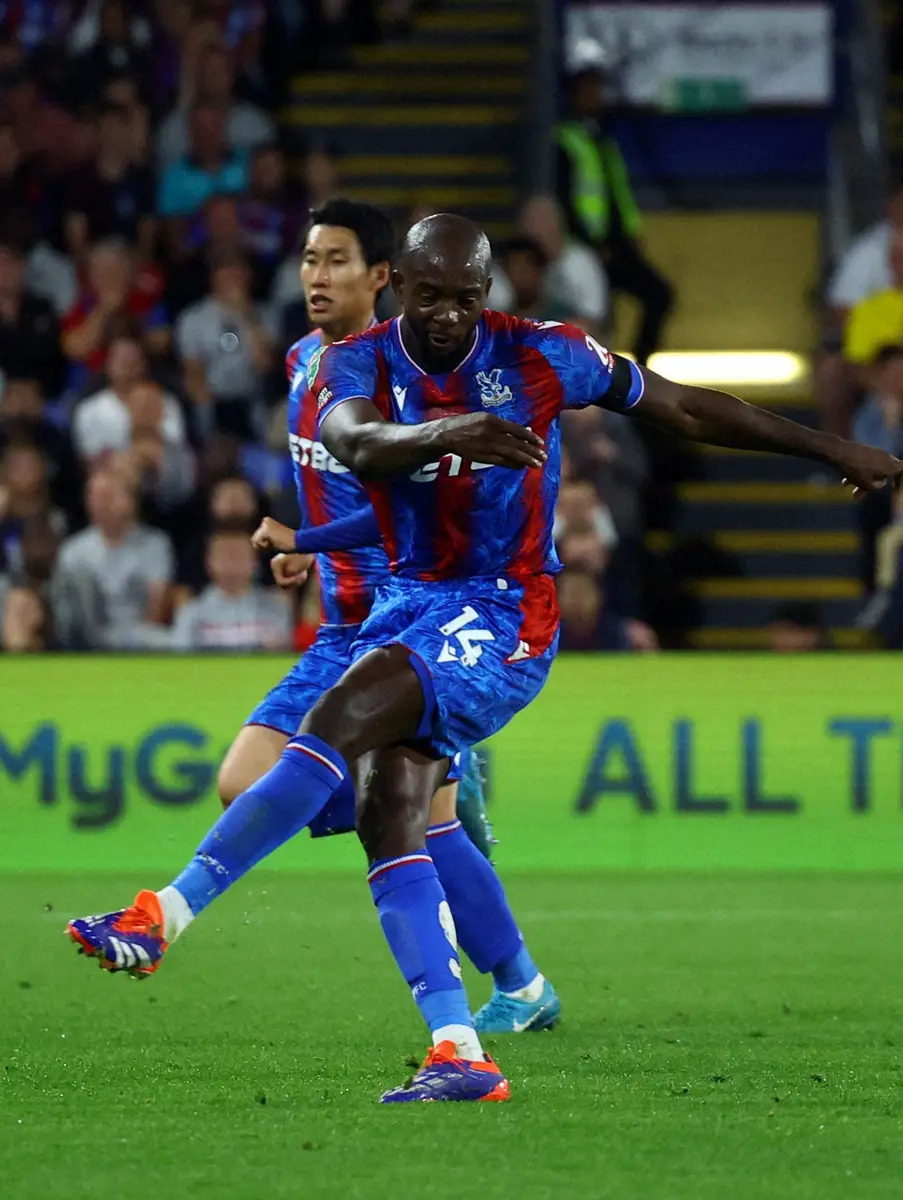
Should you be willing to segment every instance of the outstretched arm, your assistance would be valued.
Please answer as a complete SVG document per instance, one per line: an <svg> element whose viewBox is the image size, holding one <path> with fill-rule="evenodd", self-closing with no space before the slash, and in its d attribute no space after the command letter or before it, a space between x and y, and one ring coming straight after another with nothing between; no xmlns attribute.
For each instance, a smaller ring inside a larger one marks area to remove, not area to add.
<svg viewBox="0 0 903 1200"><path fill-rule="evenodd" d="M259 550L275 550L282 554L305 555L353 549L381 544L381 537L375 513L368 503L350 515L319 525L305 527L295 530L271 517L264 518L252 536L252 544Z"/></svg>
<svg viewBox="0 0 903 1200"><path fill-rule="evenodd" d="M381 536L375 512L370 505L366 504L350 515L321 525L302 528L294 532L294 550L301 553L316 553L354 549L381 544Z"/></svg>
<svg viewBox="0 0 903 1200"><path fill-rule="evenodd" d="M678 384L643 368L644 393L635 410L637 416L688 439L726 447L794 455L836 467L856 492L880 489L888 481L903 477L903 461L882 451L812 429L745 402L726 392Z"/></svg>

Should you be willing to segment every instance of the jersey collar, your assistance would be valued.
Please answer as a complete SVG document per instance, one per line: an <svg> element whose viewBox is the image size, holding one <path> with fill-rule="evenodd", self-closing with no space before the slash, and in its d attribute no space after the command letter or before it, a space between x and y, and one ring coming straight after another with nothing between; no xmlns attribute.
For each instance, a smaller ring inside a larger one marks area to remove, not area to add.
<svg viewBox="0 0 903 1200"><path fill-rule="evenodd" d="M484 319L482 315L476 327L476 335L471 349L462 361L450 371L441 374L453 374L459 371L474 358L482 342L484 327ZM410 355L404 343L400 327L401 316L397 316L392 322L396 340L407 361L422 375L426 376L430 374L417 364Z"/></svg>

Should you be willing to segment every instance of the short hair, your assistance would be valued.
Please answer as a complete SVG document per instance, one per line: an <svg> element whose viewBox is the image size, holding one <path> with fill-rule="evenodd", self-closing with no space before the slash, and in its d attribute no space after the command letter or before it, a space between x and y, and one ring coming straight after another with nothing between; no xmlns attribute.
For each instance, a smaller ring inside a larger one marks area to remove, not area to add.
<svg viewBox="0 0 903 1200"><path fill-rule="evenodd" d="M499 257L503 262L511 256L517 254L525 254L532 258L536 266L544 270L548 265L548 256L540 243L535 239L527 235L516 235L508 239L503 243Z"/></svg>
<svg viewBox="0 0 903 1200"><path fill-rule="evenodd" d="M450 213L436 213L425 217L411 226L405 236L401 256L404 263L409 264L423 254L430 260L436 249L460 251L465 248L473 254L474 265L488 278L491 273L492 259L492 249L486 233L474 222L458 214Z"/></svg>
<svg viewBox="0 0 903 1200"><path fill-rule="evenodd" d="M247 255L240 249L230 246L217 247L210 255L209 264L211 275L224 268L241 267L250 270L250 264Z"/></svg>
<svg viewBox="0 0 903 1200"><path fill-rule="evenodd" d="M873 360L873 365L877 367L882 367L891 361L902 356L903 356L903 344L886 344L879 349Z"/></svg>
<svg viewBox="0 0 903 1200"><path fill-rule="evenodd" d="M101 120L107 117L115 117L120 120L127 121L130 119L130 112L126 106L111 100L103 100L97 108L97 118Z"/></svg>
<svg viewBox="0 0 903 1200"><path fill-rule="evenodd" d="M770 616L769 624L791 624L805 629L822 630L822 615L818 606L814 603L803 601L789 601L778 607Z"/></svg>
<svg viewBox="0 0 903 1200"><path fill-rule="evenodd" d="M244 522L233 520L215 521L207 531L204 541L206 554L214 543L218 538L238 538L249 544L251 536L257 524L256 520L249 522Z"/></svg>
<svg viewBox="0 0 903 1200"><path fill-rule="evenodd" d="M0 240L0 251L8 254L12 257L19 261L24 261L28 256L27 250L24 242L20 239L12 237L2 237Z"/></svg>
<svg viewBox="0 0 903 1200"><path fill-rule="evenodd" d="M392 262L395 255L395 235L392 222L388 215L376 206L335 196L311 212L308 230L317 225L327 225L349 229L357 238L368 266L373 266L383 262Z"/></svg>

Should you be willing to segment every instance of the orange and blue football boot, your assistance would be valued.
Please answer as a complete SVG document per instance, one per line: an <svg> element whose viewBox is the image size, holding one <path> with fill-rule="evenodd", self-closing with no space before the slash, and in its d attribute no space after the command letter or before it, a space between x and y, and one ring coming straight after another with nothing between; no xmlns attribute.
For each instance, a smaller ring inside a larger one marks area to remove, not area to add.
<svg viewBox="0 0 903 1200"><path fill-rule="evenodd" d="M380 1103L450 1101L506 1101L510 1099L510 1084L495 1062L490 1059L480 1062L457 1057L455 1042L446 1041L430 1049L424 1064L408 1083L385 1092L381 1098Z"/></svg>
<svg viewBox="0 0 903 1200"><path fill-rule="evenodd" d="M97 959L101 968L114 972L126 971L133 978L145 978L157 970L168 945L163 936L163 913L157 896L153 891L145 890L139 893L133 904L125 909L101 915L74 919L67 925L66 934L77 944L80 953Z"/></svg>

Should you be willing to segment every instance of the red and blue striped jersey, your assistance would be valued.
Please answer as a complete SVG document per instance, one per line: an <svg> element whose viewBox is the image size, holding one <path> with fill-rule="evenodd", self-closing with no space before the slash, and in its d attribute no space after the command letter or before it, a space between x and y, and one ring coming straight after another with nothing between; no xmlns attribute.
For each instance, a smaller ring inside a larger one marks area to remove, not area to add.
<svg viewBox="0 0 903 1200"><path fill-rule="evenodd" d="M322 336L317 329L293 345L286 356L286 370L289 378L288 419L289 440L302 526L317 526L352 514L370 503L362 486L352 474L330 454L317 439L317 418L316 393L310 390L309 379L316 371L316 359L322 351ZM375 590L388 576L388 559L382 547L375 547L320 553L316 555L320 581L322 622L327 625L353 625L361 623L369 614Z"/></svg>
<svg viewBox="0 0 903 1200"><path fill-rule="evenodd" d="M563 410L597 405L623 412L642 398L643 378L634 363L611 354L577 327L559 323L528 321L487 310L480 319L471 352L455 370L442 375L427 375L406 352L398 318L328 348L319 359L314 389L322 423L342 401L362 397L372 401L387 421L413 425L457 414L488 411L530 428L544 439L549 458L542 469L515 470L462 460L452 453L414 470L366 483L394 573L422 580L504 576L516 579L557 572L560 568L551 533L560 476L561 452L559 417Z"/></svg>

